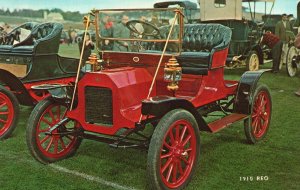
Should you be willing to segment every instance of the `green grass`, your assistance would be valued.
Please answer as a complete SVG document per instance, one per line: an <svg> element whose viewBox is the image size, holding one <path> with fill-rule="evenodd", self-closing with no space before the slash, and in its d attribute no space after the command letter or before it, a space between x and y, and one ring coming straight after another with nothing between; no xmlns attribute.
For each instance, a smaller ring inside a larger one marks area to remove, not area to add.
<svg viewBox="0 0 300 190"><path fill-rule="evenodd" d="M201 133L201 150L200 161L193 179L189 185L187 190L200 189L270 189L300 189L300 131L299 122L300 98L295 96L293 92L300 87L299 73L296 78L289 78L283 69L279 74L266 73L261 80L270 87L273 103L273 111L271 124L269 132L265 140L255 145L250 145L246 143L242 122L237 123L230 127L216 134ZM32 109L28 107L21 107L21 116L17 129L10 139L0 142L0 189L113 189L113 188L75 176L57 171L50 166L43 165L35 161L29 154L25 140L25 129L29 115ZM138 189L144 189L146 181L146 172L147 154L138 150L126 149L113 149L102 143L84 140L77 153L74 157L61 161L55 164L69 169L98 177L121 185L128 186ZM239 79L244 69L226 70L226 78ZM68 47L64 45L61 50L61 54L77 56L76 51L79 47ZM256 176L268 176L268 181L257 181ZM254 181L240 181L240 177L250 177L254 177ZM270 67L269 64L263 67Z"/></svg>

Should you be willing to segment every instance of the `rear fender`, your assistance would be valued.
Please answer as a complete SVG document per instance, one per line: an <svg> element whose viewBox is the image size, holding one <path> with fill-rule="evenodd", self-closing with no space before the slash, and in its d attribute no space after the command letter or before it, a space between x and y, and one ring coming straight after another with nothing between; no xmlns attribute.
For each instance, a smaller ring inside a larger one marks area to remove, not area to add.
<svg viewBox="0 0 300 190"><path fill-rule="evenodd" d="M145 115L150 115L155 116L159 118L163 116L170 111L176 109L184 109L188 111L193 114L193 115L197 121L200 130L206 131L210 131L210 130L203 118L193 105L192 103L184 99L176 98L177 97L161 96L156 96L158 97L153 97L149 99L145 100L143 100L142 105L142 114Z"/></svg>
<svg viewBox="0 0 300 190"><path fill-rule="evenodd" d="M234 103L234 113L247 114L247 115L251 114L251 108L253 100L254 93L257 86L257 84L261 77L265 72L270 71L270 69L263 69L265 70L252 71L248 71L243 74L239 82Z"/></svg>
<svg viewBox="0 0 300 190"><path fill-rule="evenodd" d="M21 105L32 106L34 105L34 101L20 79L19 79L14 75L8 71L1 69L0 70L0 82L9 87L12 92L13 90L14 95L16 96L18 100Z"/></svg>

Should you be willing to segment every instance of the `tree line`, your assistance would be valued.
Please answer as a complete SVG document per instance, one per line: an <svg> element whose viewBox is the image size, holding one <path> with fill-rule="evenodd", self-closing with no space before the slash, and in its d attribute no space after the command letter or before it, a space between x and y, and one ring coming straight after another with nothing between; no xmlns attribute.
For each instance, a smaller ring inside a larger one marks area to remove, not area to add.
<svg viewBox="0 0 300 190"><path fill-rule="evenodd" d="M61 13L64 19L67 20L71 21L78 22L82 21L84 14L82 14L78 11L73 12L69 11L66 11L66 12L58 8L53 8L55 9L42 9L38 10L26 9L16 9L12 10L8 9L0 9L0 15L11 16L27 17L40 18L44 18L44 13L46 10L47 14L51 12L60 13Z"/></svg>

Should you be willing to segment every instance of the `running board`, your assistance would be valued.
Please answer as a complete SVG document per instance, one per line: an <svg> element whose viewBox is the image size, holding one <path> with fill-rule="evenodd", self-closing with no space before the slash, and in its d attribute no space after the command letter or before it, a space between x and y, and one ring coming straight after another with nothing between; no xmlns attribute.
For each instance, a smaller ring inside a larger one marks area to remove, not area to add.
<svg viewBox="0 0 300 190"><path fill-rule="evenodd" d="M208 128L209 127L211 132L214 133L215 133L225 128L234 123L247 118L248 116L249 115L241 114L234 113L229 115L228 115L218 120L212 122L208 124Z"/></svg>

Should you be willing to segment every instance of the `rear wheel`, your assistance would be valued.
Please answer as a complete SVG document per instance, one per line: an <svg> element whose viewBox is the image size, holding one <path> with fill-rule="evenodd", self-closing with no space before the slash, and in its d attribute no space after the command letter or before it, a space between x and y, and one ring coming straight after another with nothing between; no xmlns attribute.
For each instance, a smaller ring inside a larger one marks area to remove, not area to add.
<svg viewBox="0 0 300 190"><path fill-rule="evenodd" d="M13 93L5 88L1 86L0 87L0 140L8 138L12 133L15 129L17 125L17 123L19 112L19 104L17 99Z"/></svg>
<svg viewBox="0 0 300 190"><path fill-rule="evenodd" d="M252 143L253 144L263 139L267 133L269 128L271 118L272 104L271 97L270 93L268 89L265 85L259 85L256 89L253 99L251 111L251 114L248 120L247 118L244 123L245 134L247 138L248 142Z"/></svg>
<svg viewBox="0 0 300 190"><path fill-rule="evenodd" d="M259 57L256 51L251 51L249 55L249 56L246 61L247 69L250 71L255 71L259 69Z"/></svg>
<svg viewBox="0 0 300 190"><path fill-rule="evenodd" d="M38 103L30 116L27 128L27 144L30 151L34 158L40 162L45 164L53 162L67 158L74 155L80 144L82 139L75 135L69 133L75 131L80 127L78 122L72 120L62 125L53 131L51 135L46 133L52 127L62 120L65 116L67 110L66 106L58 103L51 100L46 99Z"/></svg>
<svg viewBox="0 0 300 190"><path fill-rule="evenodd" d="M180 109L176 109L166 114L159 122L154 131L150 144L148 155L147 173L148 175L148 185L150 189L183 189L188 184L191 179L198 161L199 154L200 138L198 126L196 121L192 114L187 111Z"/></svg>
<svg viewBox="0 0 300 190"><path fill-rule="evenodd" d="M297 58L298 52L295 46L291 46L288 50L287 52L286 63L286 68L287 72L290 77L294 77L296 75L297 69Z"/></svg>

